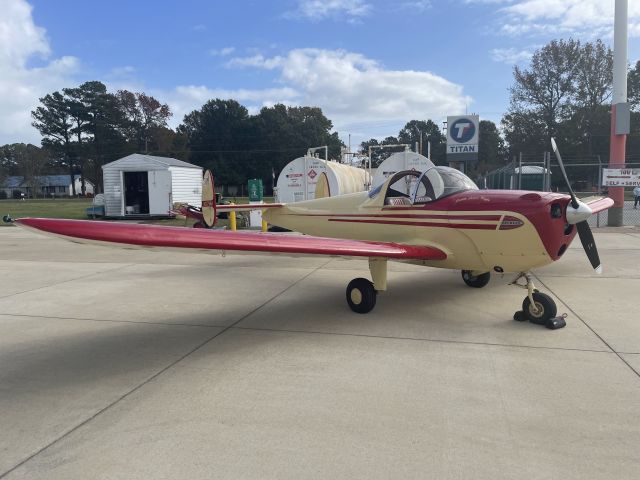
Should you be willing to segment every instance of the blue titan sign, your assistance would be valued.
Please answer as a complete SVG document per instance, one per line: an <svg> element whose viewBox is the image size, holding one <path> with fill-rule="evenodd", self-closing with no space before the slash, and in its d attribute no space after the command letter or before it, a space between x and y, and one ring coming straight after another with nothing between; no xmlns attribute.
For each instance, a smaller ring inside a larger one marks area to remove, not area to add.
<svg viewBox="0 0 640 480"><path fill-rule="evenodd" d="M469 119L463 118L458 118L450 127L450 136L455 142L460 143L467 143L474 137L475 133L475 126L473 122Z"/></svg>

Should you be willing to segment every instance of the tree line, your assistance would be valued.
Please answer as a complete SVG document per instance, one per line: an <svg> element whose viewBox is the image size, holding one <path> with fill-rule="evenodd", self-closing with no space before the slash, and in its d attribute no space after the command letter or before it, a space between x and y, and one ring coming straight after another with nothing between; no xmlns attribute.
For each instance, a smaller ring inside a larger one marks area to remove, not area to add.
<svg viewBox="0 0 640 480"><path fill-rule="evenodd" d="M261 178L267 182L291 160L304 154L308 148L327 145L330 158L339 158L344 145L320 108L309 106L290 107L280 104L263 108L255 114L250 114L247 108L234 100L213 99L186 115L175 130L168 127L167 121L172 115L169 106L145 93L122 90L110 93L100 81L92 81L45 95L32 113L33 125L42 135L41 147L16 143L0 147L0 182L6 175L22 175L29 179L43 173L64 173L90 179L99 189L102 182L102 165L134 152L174 157L214 170L218 181L223 184L239 184L250 178ZM539 155L549 150L549 137L557 137L567 158L591 159L596 155L608 161L612 78L612 51L599 40L585 43L571 39L552 41L534 52L528 67L513 67L513 83L509 90L510 104L498 125L483 119L480 124L479 162L475 164L476 175L501 166L520 153ZM394 149L379 149L379 145L421 145L425 155L429 144L432 160L437 164L446 164L446 140L442 130L432 119L408 121L398 134L381 140L371 139L362 143L359 150L366 155L371 147L374 166L391 153ZM629 70L628 94L632 112L632 131L627 142L630 161L639 160L640 129L640 61Z"/></svg>

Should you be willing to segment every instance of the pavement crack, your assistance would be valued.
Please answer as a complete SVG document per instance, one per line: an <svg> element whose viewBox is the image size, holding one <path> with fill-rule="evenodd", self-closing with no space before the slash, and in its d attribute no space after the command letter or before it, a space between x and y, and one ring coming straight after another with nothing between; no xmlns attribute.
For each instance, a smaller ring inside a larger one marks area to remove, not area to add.
<svg viewBox="0 0 640 480"><path fill-rule="evenodd" d="M330 263L331 259L317 267L265 301L254 309L242 316L233 323L211 336L175 360L128 391L81 422L59 436L6 471L0 474L0 479L4 478L17 469L80 429L136 392L146 385L150 383L169 370L211 342L216 338L233 328L258 310L271 302L316 272Z"/></svg>
<svg viewBox="0 0 640 480"><path fill-rule="evenodd" d="M597 333L595 329L590 325L567 304L561 297L546 284L540 279L540 277L534 274L536 280L561 301L570 312L592 332L602 343L624 363L639 379L640 377L640 372L633 367L623 356L621 353L616 351L601 335Z"/></svg>
<svg viewBox="0 0 640 480"><path fill-rule="evenodd" d="M392 336L351 333L330 332L306 330L283 329L252 327L247 327L235 326L231 328L242 330L263 331L285 333L293 333L321 335L381 339L422 342L439 343L467 345L529 349L584 352L591 353L601 353L610 354L615 352L604 350L586 349L562 347L555 347L528 345L523 345L488 342L478 342L459 340L410 337Z"/></svg>
<svg viewBox="0 0 640 480"><path fill-rule="evenodd" d="M0 300L27 293L29 293L53 287L59 285L85 279L88 278L106 273L109 273L127 268L132 266L135 264L125 264L111 269L105 270L98 272L94 272L84 275L66 280L61 281L54 283L49 284L22 291L9 294L8 295L0 296Z"/></svg>
<svg viewBox="0 0 640 480"><path fill-rule="evenodd" d="M98 319L96 318L70 317L66 316L64 317L56 316L38 315L20 314L12 313L0 313L0 317L11 317L38 318L53 320L67 320L85 322L104 322L113 323L136 324L148 325L167 326L193 327L206 328L224 328L226 325L212 324L182 323L166 322L157 322L137 320Z"/></svg>

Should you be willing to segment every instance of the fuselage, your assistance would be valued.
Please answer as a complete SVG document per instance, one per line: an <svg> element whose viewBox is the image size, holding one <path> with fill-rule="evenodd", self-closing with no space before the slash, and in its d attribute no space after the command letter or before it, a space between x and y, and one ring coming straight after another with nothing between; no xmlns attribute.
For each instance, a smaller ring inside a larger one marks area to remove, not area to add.
<svg viewBox="0 0 640 480"><path fill-rule="evenodd" d="M383 196L371 198L367 192L300 202L264 212L268 223L304 233L318 236L433 246L447 252L447 260L418 262L429 266L479 271L518 272L545 265L561 257L575 236L576 228L567 225L565 215L569 197L561 194L540 192L489 190L467 190L433 201L419 204L385 205Z"/></svg>

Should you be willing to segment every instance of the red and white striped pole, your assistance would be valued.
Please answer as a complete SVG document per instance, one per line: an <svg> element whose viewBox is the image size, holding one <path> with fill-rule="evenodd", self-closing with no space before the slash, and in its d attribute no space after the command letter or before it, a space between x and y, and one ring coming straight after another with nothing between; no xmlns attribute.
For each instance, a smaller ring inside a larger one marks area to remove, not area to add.
<svg viewBox="0 0 640 480"><path fill-rule="evenodd" d="M628 22L628 0L615 0L614 38L613 89L612 99L610 153L609 168L624 168L625 164L626 137L629 132L629 107L627 101L627 48L628 38L627 34ZM624 187L609 187L609 195L614 201L614 205L608 212L608 226L623 226Z"/></svg>

